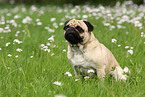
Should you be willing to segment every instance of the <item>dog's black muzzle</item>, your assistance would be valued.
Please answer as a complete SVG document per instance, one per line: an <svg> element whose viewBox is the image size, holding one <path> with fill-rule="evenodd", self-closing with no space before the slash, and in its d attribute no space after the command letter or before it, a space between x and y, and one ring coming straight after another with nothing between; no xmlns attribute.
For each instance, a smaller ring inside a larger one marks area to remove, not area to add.
<svg viewBox="0 0 145 97"><path fill-rule="evenodd" d="M80 37L79 32L77 29L71 27L67 29L64 36L66 40L72 44L78 44L78 43L83 41L83 38Z"/></svg>

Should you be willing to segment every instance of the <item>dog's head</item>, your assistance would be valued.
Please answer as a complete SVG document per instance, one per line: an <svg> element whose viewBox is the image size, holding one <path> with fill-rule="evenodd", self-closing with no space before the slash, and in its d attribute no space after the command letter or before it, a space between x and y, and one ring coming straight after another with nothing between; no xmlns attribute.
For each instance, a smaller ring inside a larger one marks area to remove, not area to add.
<svg viewBox="0 0 145 97"><path fill-rule="evenodd" d="M67 41L72 44L76 44L81 43L79 44L84 44L88 41L90 37L91 31L93 31L94 27L87 21L83 20L78 20L72 19L72 20L65 22L64 27L65 33L64 31L64 36Z"/></svg>

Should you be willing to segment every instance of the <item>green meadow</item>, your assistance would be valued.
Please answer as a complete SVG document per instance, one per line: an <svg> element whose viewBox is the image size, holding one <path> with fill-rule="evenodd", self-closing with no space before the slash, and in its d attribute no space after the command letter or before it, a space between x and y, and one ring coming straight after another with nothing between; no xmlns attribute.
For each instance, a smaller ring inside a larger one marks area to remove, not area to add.
<svg viewBox="0 0 145 97"><path fill-rule="evenodd" d="M0 6L0 96L3 97L144 97L145 95L145 30L145 6L143 5L138 6L133 4L134 3L126 2L122 4L117 4L113 7L97 5L91 5L71 6L73 5L53 6L48 5L42 6L34 5L30 6L26 5L5 5ZM92 79L87 79L75 78L74 70L73 69L67 58L67 43L64 37L64 29L63 31L64 22L71 19L84 19L89 21L94 27L93 32L96 38L108 48L113 54L122 68L128 67L131 73L126 82L121 81L117 81L112 77L106 76L104 82L101 81L96 78Z"/></svg>

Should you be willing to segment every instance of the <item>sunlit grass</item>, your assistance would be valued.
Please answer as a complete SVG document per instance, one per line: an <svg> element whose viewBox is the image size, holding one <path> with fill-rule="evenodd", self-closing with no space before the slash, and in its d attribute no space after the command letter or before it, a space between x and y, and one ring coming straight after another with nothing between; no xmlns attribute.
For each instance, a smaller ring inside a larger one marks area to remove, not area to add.
<svg viewBox="0 0 145 97"><path fill-rule="evenodd" d="M144 47L145 43L144 32L145 34L144 21L144 17L140 14L145 14L142 7L140 6L134 9L133 6L129 7L125 7L126 11L121 7L122 6L109 8L111 7L95 6L96 7L84 5L86 6L74 6L76 7L68 6L64 7L46 6L8 6L8 8L2 7L0 9L0 75L0 95L4 97L9 96L23 96L30 97L34 96L43 97L53 97L56 95L64 95L68 97L106 97L110 96L119 97L123 96L130 97L141 97L145 96L145 90L144 92L145 82L145 67L143 66L145 62L145 51ZM63 33L63 23L68 20L73 18L80 19L86 19L93 24L95 28L93 32L97 39L107 47L111 50L121 67L123 68L126 66L130 69L131 73L130 77L128 78L127 82L121 82L123 81L116 82L114 78L106 77L104 82L100 81L96 78L97 79L85 79L75 78L74 72L72 67L67 58L67 43L64 38ZM14 42L15 38L23 42L21 43ZM72 76L67 76L66 72L72 73ZM116 39L116 43L112 43L112 39ZM133 54L127 52L132 49ZM127 21L119 23L122 19ZM123 18L126 14L129 18ZM28 21L25 17L29 17ZM135 18L140 17L139 20ZM16 50L19 48L20 52ZM12 56L7 56L10 54ZM8 46L6 45L8 42ZM53 83L58 82L60 83Z"/></svg>

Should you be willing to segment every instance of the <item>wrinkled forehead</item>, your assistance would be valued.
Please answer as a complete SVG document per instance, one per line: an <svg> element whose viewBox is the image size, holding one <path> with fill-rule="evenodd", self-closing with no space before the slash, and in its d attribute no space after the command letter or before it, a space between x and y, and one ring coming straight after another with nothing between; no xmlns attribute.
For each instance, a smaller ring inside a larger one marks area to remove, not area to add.
<svg viewBox="0 0 145 97"><path fill-rule="evenodd" d="M74 19L70 21L66 24L70 26L70 27L74 27L74 28L78 26L80 26L83 30L87 29L87 27L85 23L84 24L83 20L76 20Z"/></svg>

